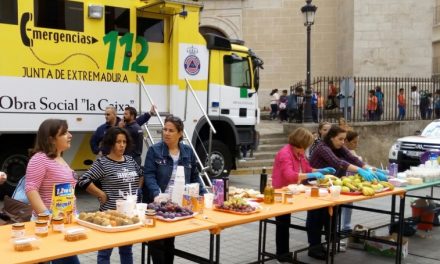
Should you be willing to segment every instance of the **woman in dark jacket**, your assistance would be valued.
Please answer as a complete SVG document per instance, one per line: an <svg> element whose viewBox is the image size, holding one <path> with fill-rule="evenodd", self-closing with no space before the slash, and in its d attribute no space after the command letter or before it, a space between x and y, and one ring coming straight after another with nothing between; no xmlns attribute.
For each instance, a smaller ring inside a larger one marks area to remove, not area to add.
<svg viewBox="0 0 440 264"><path fill-rule="evenodd" d="M310 158L310 165L316 169L328 167L332 167L336 169L335 176L341 177L346 175L347 170L348 171L359 174L365 181L370 181L377 177L381 180L386 180L386 178L383 174L383 172L364 163L352 154L344 145L347 132L346 130L337 125L333 125L328 132L322 141L318 143ZM321 232L323 227L328 228L329 220L329 216L327 208L311 210L307 213L306 225L309 245L308 256L322 260L326 260L326 252L321 246Z"/></svg>
<svg viewBox="0 0 440 264"><path fill-rule="evenodd" d="M151 202L158 198L160 193L172 193L169 191L173 188L177 166L183 166L185 174L185 184L196 183L200 183L200 195L206 192L198 176L198 172L195 155L191 148L180 141L183 139L183 131L184 125L180 118L173 116L168 116L165 120L163 131L163 141L155 144L149 148L147 154L144 165L144 195L146 202ZM170 238L149 242L150 251L155 264L160 263L168 264L173 263L174 256L173 252L174 248L174 237ZM159 250L156 248L165 248L166 251Z"/></svg>

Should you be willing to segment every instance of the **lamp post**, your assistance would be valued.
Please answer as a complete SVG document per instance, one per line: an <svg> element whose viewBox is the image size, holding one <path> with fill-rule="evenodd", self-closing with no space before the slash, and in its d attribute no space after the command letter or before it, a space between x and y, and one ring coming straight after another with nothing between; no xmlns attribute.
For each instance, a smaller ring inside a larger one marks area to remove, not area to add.
<svg viewBox="0 0 440 264"><path fill-rule="evenodd" d="M307 87L306 88L304 108L304 122L313 122L311 102L312 98L311 81L311 63L310 54L311 50L310 45L311 31L311 27L314 23L315 15L317 8L316 6L311 4L312 0L306 0L306 5L301 8L302 13L304 18L304 25L307 29L307 58L306 65L307 63L306 76L306 83Z"/></svg>

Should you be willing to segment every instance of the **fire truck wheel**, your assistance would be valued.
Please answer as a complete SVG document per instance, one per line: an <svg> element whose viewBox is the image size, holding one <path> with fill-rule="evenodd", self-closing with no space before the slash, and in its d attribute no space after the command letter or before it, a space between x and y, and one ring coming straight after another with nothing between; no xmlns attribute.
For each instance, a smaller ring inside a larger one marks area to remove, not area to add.
<svg viewBox="0 0 440 264"><path fill-rule="evenodd" d="M224 169L229 173L232 166L232 157L229 148L222 142L217 140L213 140L211 148L211 155L209 158L207 157L208 147L209 146L208 141L204 142L203 146L199 145L197 152L201 160L205 166L210 168L207 172L211 178L215 178L223 176L228 176L223 173Z"/></svg>

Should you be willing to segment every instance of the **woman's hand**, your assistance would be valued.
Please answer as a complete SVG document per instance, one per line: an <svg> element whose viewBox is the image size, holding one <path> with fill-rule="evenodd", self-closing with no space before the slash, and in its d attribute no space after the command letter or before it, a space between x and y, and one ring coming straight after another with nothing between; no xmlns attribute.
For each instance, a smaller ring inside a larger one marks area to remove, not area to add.
<svg viewBox="0 0 440 264"><path fill-rule="evenodd" d="M101 191L101 192L98 196L97 198L101 205L107 202L108 198L106 194L107 193L105 193Z"/></svg>

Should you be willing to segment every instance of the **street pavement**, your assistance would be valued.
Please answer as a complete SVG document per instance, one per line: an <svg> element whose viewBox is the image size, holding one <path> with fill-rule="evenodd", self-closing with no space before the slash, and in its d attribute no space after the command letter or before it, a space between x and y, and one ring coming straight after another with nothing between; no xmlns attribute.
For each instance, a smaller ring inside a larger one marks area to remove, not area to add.
<svg viewBox="0 0 440 264"><path fill-rule="evenodd" d="M221 232L221 246L220 263L249 263L257 260L258 238L258 222L227 228ZM409 238L409 254L403 263L414 264L440 264L440 254L438 247L440 240L440 233L437 226L430 232L419 231L413 236ZM209 243L209 233L205 231L182 236L176 237L176 248L204 257L208 257ZM364 251L349 248L346 252L337 253L334 262L344 264L349 263L394 263L394 258L376 256ZM359 224L370 227L382 225L389 222L389 216L357 211L353 211L352 226ZM239 176L231 176L230 183L233 186L251 188L258 190L260 175L241 175ZM305 231L295 230L290 230L290 250L294 251L307 246L307 237ZM81 192L77 194L79 211L98 210L98 201L86 193ZM384 198L369 200L355 204L380 209L389 209L391 205L391 200L388 196ZM275 244L274 229L273 225L268 225L267 252L274 252ZM81 263L96 263L96 252L79 255ZM292 223L301 225L305 224L306 212L292 214ZM141 244L135 244L133 250L135 263L141 263ZM309 263L325 263L322 261L316 260L308 257L306 252L299 254L299 260ZM119 255L116 248L112 255L112 263L119 263ZM407 198L405 216L411 216L410 200ZM412 194L429 195L429 189L412 192ZM376 235L386 235L388 230L384 228L376 231ZM175 263L191 263L193 262L176 257ZM433 195L439 197L440 191L437 187ZM268 261L269 264L273 264L277 261Z"/></svg>

